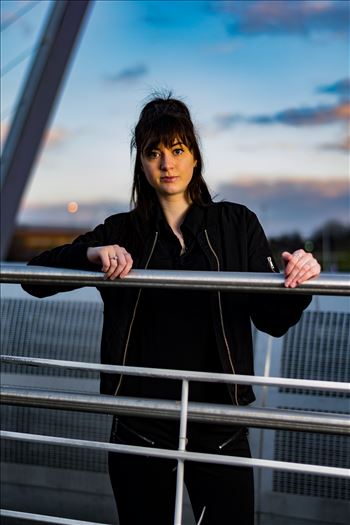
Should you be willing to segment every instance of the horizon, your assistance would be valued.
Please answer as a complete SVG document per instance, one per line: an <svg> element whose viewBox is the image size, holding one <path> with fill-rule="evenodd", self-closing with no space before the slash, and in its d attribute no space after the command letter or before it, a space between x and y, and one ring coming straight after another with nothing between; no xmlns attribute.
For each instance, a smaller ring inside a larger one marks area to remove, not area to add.
<svg viewBox="0 0 350 525"><path fill-rule="evenodd" d="M293 232L297 232L306 237L329 222L335 221L345 225L349 223L348 210L347 179L340 179L328 181L310 181L306 180L296 185L294 181L283 179L276 182L249 180L222 185L219 194L213 197L215 201L226 200L240 203L246 205L256 213L268 236L276 236ZM18 225L31 225L50 224L51 219L51 226L73 226L91 228L102 222L106 217L115 213L129 211L129 202L110 198L91 201L56 202L51 204L33 203L27 207L22 209L18 219ZM319 202L322 202L322 208L327 211L320 215L319 210Z"/></svg>

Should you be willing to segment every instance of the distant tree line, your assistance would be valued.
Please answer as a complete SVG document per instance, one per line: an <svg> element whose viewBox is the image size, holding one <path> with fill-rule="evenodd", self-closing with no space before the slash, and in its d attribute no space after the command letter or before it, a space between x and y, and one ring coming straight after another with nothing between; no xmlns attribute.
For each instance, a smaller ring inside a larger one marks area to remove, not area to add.
<svg viewBox="0 0 350 525"><path fill-rule="evenodd" d="M306 238L303 237L297 232L286 234L276 237L270 238L270 242L273 252L278 263L281 269L283 266L280 255L284 251L292 252L302 247L309 252L313 252L320 262L323 271L329 272L332 271L350 271L350 226L336 221L329 221L319 228L313 234Z"/></svg>
<svg viewBox="0 0 350 525"><path fill-rule="evenodd" d="M326 223L309 237L304 238L297 232L269 238L276 261L281 269L283 265L280 255L283 251L292 252L302 247L307 251L313 252L321 263L323 271L350 271L350 226L335 221L331 221ZM19 226L15 232L7 260L25 262L45 249L49 249L61 244L69 243L80 234L85 232L85 228L75 228L64 226L51 227L47 226Z"/></svg>

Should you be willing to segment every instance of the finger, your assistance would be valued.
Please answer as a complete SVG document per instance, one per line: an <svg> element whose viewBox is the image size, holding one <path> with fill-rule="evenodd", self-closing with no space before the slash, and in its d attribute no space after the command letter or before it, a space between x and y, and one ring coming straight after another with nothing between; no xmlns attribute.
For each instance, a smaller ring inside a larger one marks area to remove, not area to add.
<svg viewBox="0 0 350 525"><path fill-rule="evenodd" d="M109 271L111 264L111 260L109 255L108 250L101 250L99 253L100 261L102 265L101 271L105 273Z"/></svg>
<svg viewBox="0 0 350 525"><path fill-rule="evenodd" d="M105 279L109 279L114 272L118 266L118 259L117 257L113 255L109 255L108 258L108 267L105 271L105 275L104 277Z"/></svg>
<svg viewBox="0 0 350 525"><path fill-rule="evenodd" d="M120 259L118 255L117 248L120 248L116 245L114 245L108 248L108 268L106 271L105 278L108 279L110 278L118 267Z"/></svg>
<svg viewBox="0 0 350 525"><path fill-rule="evenodd" d="M117 264L110 273L109 278L109 279L113 280L117 278L121 273L123 271L127 264L125 253L119 249L118 254Z"/></svg>
<svg viewBox="0 0 350 525"><path fill-rule="evenodd" d="M316 260L312 257L308 259L305 258L305 261L300 268L299 271L295 277L295 279L298 278L308 271L312 268L316 267L317 263L318 264Z"/></svg>
<svg viewBox="0 0 350 525"><path fill-rule="evenodd" d="M133 263L133 260L130 254L128 253L127 252L125 256L127 263L125 267L119 275L120 278L122 278L126 276L130 271L132 267Z"/></svg>
<svg viewBox="0 0 350 525"><path fill-rule="evenodd" d="M295 257L300 258L305 255L306 255L306 253L303 249L299 249L291 253L287 251L282 252L282 258L288 261L294 256Z"/></svg>
<svg viewBox="0 0 350 525"><path fill-rule="evenodd" d="M307 255L301 259L294 260L292 264L294 265L290 267L290 271L286 270L286 277L292 279L294 279L297 274L305 269L305 267L312 264L312 258Z"/></svg>
<svg viewBox="0 0 350 525"><path fill-rule="evenodd" d="M304 272L300 275L298 276L296 280L297 284L301 284L306 281L313 278L317 277L320 273L321 268L318 262L316 261L314 262L316 263L312 265L309 270Z"/></svg>
<svg viewBox="0 0 350 525"><path fill-rule="evenodd" d="M294 287L303 282L314 277L316 277L320 274L321 268L319 264L316 259L313 259L313 261L304 265L299 272L292 280L287 283L287 286Z"/></svg>
<svg viewBox="0 0 350 525"><path fill-rule="evenodd" d="M285 276L287 277L291 275L293 271L296 272L306 263L310 262L313 258L312 254L306 253L302 255L296 253L291 255L291 257L286 267L285 268Z"/></svg>
<svg viewBox="0 0 350 525"><path fill-rule="evenodd" d="M297 250L291 254L288 252L284 252L284 260L286 264L285 269L285 275L289 275L296 265L297 267L299 263L299 262L304 261L306 256L307 258L312 257L312 254L308 254L301 249Z"/></svg>
<svg viewBox="0 0 350 525"><path fill-rule="evenodd" d="M283 261L285 266L284 269L284 273L286 276L290 274L294 267L297 262L298 262L299 258L295 255L288 252L283 252L282 255Z"/></svg>
<svg viewBox="0 0 350 525"><path fill-rule="evenodd" d="M288 277L287 281L286 282L287 286L294 287L298 284L303 277L303 276L309 272L311 268L310 264L306 263L296 272L292 272L292 275Z"/></svg>
<svg viewBox="0 0 350 525"><path fill-rule="evenodd" d="M288 286L293 282L295 283L299 276L310 269L312 262L313 257L309 254L307 254L300 259L293 256L285 271L285 285Z"/></svg>
<svg viewBox="0 0 350 525"><path fill-rule="evenodd" d="M125 277L129 272L131 269L133 264L133 260L130 254L125 250L123 253L124 258L121 258L120 264L116 272L114 272L113 277L114 278L118 277L121 278ZM125 258L125 264L122 265L122 260L123 262Z"/></svg>

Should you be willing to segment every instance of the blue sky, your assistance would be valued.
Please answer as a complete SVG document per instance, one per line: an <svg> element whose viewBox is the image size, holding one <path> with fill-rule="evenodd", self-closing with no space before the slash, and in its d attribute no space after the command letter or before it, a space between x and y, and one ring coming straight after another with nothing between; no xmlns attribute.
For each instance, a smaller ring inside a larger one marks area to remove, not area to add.
<svg viewBox="0 0 350 525"><path fill-rule="evenodd" d="M214 194L235 201L235 192L260 209L272 206L277 185L285 190L286 203L295 186L311 192L313 215L295 225L306 230L333 216L345 221L347 212L347 201L343 194L347 189L349 138L348 126L349 106L349 3L343 0L281 1L121 1L106 0L94 2L83 30L51 123L51 127L23 199L23 211L49 205L62 206L73 200L81 204L114 201L126 209L131 185L131 169L129 151L130 134L144 100L155 89L171 89L188 103L202 139L207 180ZM2 1L2 22L6 24L19 10L28 7L28 11L2 31L2 68L35 44L52 2L13 1ZM2 76L2 134L6 135L20 84L30 63L30 57ZM272 190L266 194L266 185Z"/></svg>

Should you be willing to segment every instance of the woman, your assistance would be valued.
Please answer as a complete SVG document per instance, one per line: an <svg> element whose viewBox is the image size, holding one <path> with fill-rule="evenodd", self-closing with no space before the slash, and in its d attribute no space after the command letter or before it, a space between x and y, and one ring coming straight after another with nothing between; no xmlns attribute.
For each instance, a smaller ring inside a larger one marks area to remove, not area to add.
<svg viewBox="0 0 350 525"><path fill-rule="evenodd" d="M244 206L225 202L214 204L202 175L202 159L190 113L184 103L170 96L154 98L144 106L134 132L132 146L136 152L132 193L133 211L108 217L104 224L77 238L73 243L45 252L32 260L30 264L94 270L102 267L106 279L124 278L132 268L184 270L272 272L278 271L264 233L255 215ZM257 328L275 336L281 336L298 320L312 298L304 296L238 294L189 290L116 288L103 286L100 291L104 304L104 322L101 349L103 363L244 374L253 374L251 319ZM176 473L176 461L120 454L109 454L109 470L121 525L148 523L165 525L173 522ZM203 524L254 524L253 469L185 462L185 479L196 520ZM178 422L124 416L113 422L111 440L118 443L176 449L178 441ZM247 428L231 425L189 423L187 450L250 457ZM180 399L180 382L101 374L101 392L105 394L170 399ZM189 400L194 401L247 405L255 399L250 385L229 385L193 382L190 386ZM320 273L320 266L314 257L301 249L291 254L285 251L282 255L285 265L285 286L292 288ZM37 287L25 288L31 293L42 297L62 290Z"/></svg>

